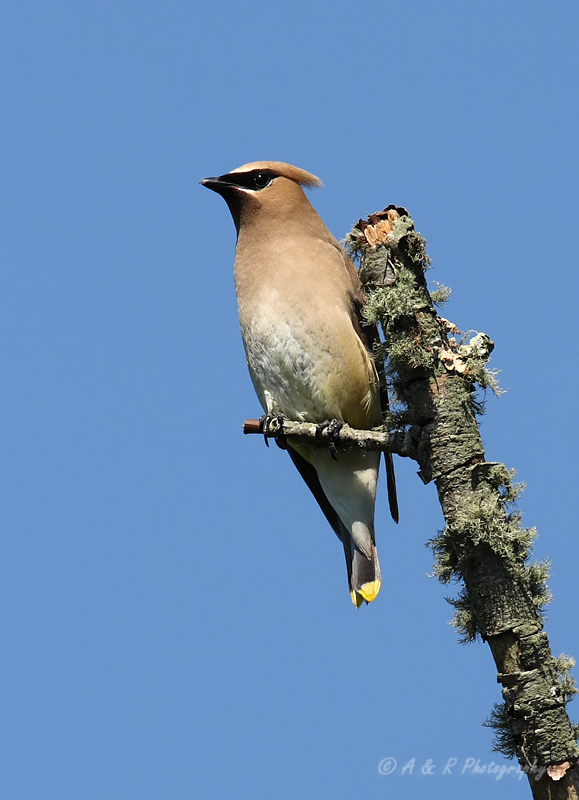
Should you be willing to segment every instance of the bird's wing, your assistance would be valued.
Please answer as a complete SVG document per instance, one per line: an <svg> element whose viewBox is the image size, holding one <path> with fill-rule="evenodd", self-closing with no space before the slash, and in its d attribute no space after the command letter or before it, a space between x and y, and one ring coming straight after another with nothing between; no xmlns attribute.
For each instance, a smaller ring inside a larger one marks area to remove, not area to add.
<svg viewBox="0 0 579 800"><path fill-rule="evenodd" d="M346 268L352 282L352 321L356 332L366 348L372 354L374 350L374 345L380 342L378 326L374 324L369 324L364 321L361 310L365 302L365 297L360 284L358 273L355 266L344 254L343 256ZM392 453L384 452L389 507L392 518L397 524L399 520L399 513L394 466ZM374 359L379 381L380 404L383 417L389 411L389 401L384 364L381 359Z"/></svg>
<svg viewBox="0 0 579 800"><path fill-rule="evenodd" d="M291 459L313 495L330 525L343 544L346 563L349 588L353 602L358 607L365 601L372 601L378 593L381 583L381 572L375 542L371 542L371 557L367 558L355 545L349 530L342 522L338 514L329 501L321 485L316 468L304 458L290 445L287 449Z"/></svg>
<svg viewBox="0 0 579 800"><path fill-rule="evenodd" d="M343 541L343 531L344 527L336 511L327 498L320 483L315 467L299 454L293 447L289 446L287 451L289 455L320 507L330 525L338 537Z"/></svg>

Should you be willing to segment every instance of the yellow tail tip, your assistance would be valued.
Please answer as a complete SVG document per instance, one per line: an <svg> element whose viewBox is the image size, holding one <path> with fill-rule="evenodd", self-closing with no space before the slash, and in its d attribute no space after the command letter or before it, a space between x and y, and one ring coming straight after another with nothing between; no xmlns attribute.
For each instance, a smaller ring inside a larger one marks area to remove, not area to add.
<svg viewBox="0 0 579 800"><path fill-rule="evenodd" d="M372 602L377 596L381 587L381 581L377 580L364 584L356 590L351 590L351 597L356 608L359 608L364 601L367 603Z"/></svg>

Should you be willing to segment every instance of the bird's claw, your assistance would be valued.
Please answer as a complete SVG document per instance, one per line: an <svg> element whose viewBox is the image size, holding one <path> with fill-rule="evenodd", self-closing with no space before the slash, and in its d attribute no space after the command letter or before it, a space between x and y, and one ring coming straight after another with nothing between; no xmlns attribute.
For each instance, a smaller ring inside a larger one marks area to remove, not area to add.
<svg viewBox="0 0 579 800"><path fill-rule="evenodd" d="M316 432L316 436L321 439L325 439L329 441L329 450L333 460L338 461L337 454L337 445L340 439L340 432L344 424L342 421L335 419L331 419L318 424Z"/></svg>
<svg viewBox="0 0 579 800"><path fill-rule="evenodd" d="M281 449L288 449L284 444L279 442L277 437L281 436L284 442L283 433L283 422L284 418L282 414L273 414L263 414L259 421L262 433L263 433L265 443L269 448L268 436L274 434L276 442Z"/></svg>

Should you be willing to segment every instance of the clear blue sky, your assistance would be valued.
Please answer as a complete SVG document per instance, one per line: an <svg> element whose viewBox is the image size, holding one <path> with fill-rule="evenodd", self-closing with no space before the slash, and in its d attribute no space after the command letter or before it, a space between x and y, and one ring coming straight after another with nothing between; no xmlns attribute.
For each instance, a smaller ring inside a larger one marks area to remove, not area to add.
<svg viewBox="0 0 579 800"><path fill-rule="evenodd" d="M341 548L284 453L240 434L243 420L261 413L244 366L232 277L235 234L226 205L197 182L258 158L290 161L320 176L326 185L311 198L335 236L342 237L358 217L393 203L408 207L429 244L436 279L454 290L445 314L463 329L484 330L497 342L493 362L508 393L490 401L482 426L488 457L516 468L528 487L521 503L526 523L539 527L536 555L554 562L548 630L554 651L579 655L577 568L577 279L579 10L575 1L465 3L299 2L44 2L6 0L0 11L2 262L0 325L2 392L2 530L0 558L0 796L9 800L189 800L193 798L425 797L529 797L525 781L460 773L466 758L504 762L491 752L491 733L480 725L500 696L488 647L459 645L450 625L449 590L428 577L433 561L424 543L443 525L432 486L423 487L412 463L397 461L402 522L390 524L382 485L376 523L385 583L377 602L356 612L348 596ZM397 772L380 776L377 765L388 756L398 761ZM400 767L415 757L414 775L400 775ZM437 768L431 777L419 771L429 758ZM440 774L450 758L458 759L452 775Z"/></svg>

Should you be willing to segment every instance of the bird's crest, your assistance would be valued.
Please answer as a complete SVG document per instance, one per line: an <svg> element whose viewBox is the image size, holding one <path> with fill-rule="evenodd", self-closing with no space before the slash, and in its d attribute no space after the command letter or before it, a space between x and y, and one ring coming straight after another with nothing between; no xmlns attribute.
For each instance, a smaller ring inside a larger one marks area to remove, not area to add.
<svg viewBox="0 0 579 800"><path fill-rule="evenodd" d="M308 188L314 188L323 186L322 181L314 175L304 170L284 162L274 161L259 161L249 163L232 170L229 174L233 175L258 170L269 170L276 173L280 176L285 177Z"/></svg>

